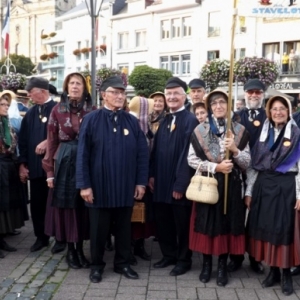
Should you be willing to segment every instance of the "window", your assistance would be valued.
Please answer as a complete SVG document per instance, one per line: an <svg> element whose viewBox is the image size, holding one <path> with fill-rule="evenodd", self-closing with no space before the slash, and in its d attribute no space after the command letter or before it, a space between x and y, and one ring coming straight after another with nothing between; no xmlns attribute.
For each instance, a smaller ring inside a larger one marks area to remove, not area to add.
<svg viewBox="0 0 300 300"><path fill-rule="evenodd" d="M124 73L127 74L129 74L129 69L128 64L118 64L118 70L119 70Z"/></svg>
<svg viewBox="0 0 300 300"><path fill-rule="evenodd" d="M279 48L280 46L279 42L277 43L269 43L263 44L263 57L272 61L275 61L280 60Z"/></svg>
<svg viewBox="0 0 300 300"><path fill-rule="evenodd" d="M140 30L142 31L136 31L135 37L136 39L136 47L141 47L146 46L146 31L144 30Z"/></svg>
<svg viewBox="0 0 300 300"><path fill-rule="evenodd" d="M127 49L128 47L128 32L122 32L124 33L120 33L118 34L119 38L119 49Z"/></svg>
<svg viewBox="0 0 300 300"><path fill-rule="evenodd" d="M186 74L190 74L190 54L186 54L188 55L182 55L182 74L184 75Z"/></svg>
<svg viewBox="0 0 300 300"><path fill-rule="evenodd" d="M238 59L243 58L247 55L245 55L246 53L246 49L244 48L238 48L240 49L235 49L234 54L234 59L236 60L240 60Z"/></svg>
<svg viewBox="0 0 300 300"><path fill-rule="evenodd" d="M184 17L183 20L183 35L184 37L191 36L192 32L191 34L192 29L191 24L191 17Z"/></svg>
<svg viewBox="0 0 300 300"><path fill-rule="evenodd" d="M162 39L169 39L170 37L170 20L164 20L161 22L162 32Z"/></svg>
<svg viewBox="0 0 300 300"><path fill-rule="evenodd" d="M147 65L147 63L145 62L135 62L134 64L135 68L137 66Z"/></svg>
<svg viewBox="0 0 300 300"><path fill-rule="evenodd" d="M242 16L238 18L238 28L240 29L236 30L240 33L246 33L246 18Z"/></svg>
<svg viewBox="0 0 300 300"><path fill-rule="evenodd" d="M216 59L220 57L220 55L219 50L214 50L216 51L208 51L207 54L207 60L210 61L214 59Z"/></svg>
<svg viewBox="0 0 300 300"><path fill-rule="evenodd" d="M51 66L52 65L57 64L64 64L64 46L62 45L60 46L52 46L51 48L51 52L53 53L57 53L57 57L53 57L50 61Z"/></svg>
<svg viewBox="0 0 300 300"><path fill-rule="evenodd" d="M172 38L177 38L181 37L181 23L179 18L175 19L172 19Z"/></svg>
<svg viewBox="0 0 300 300"><path fill-rule="evenodd" d="M220 16L220 12L210 12L209 15L208 33L208 37L213 37L220 36L220 21L221 23Z"/></svg>
<svg viewBox="0 0 300 300"><path fill-rule="evenodd" d="M163 56L165 57L160 57L160 68L164 69L169 70L169 60L167 56Z"/></svg>
<svg viewBox="0 0 300 300"><path fill-rule="evenodd" d="M181 55L177 55L165 56L160 57L160 68L164 69L169 70L174 74L172 75L186 75L190 74L190 54L185 54Z"/></svg>

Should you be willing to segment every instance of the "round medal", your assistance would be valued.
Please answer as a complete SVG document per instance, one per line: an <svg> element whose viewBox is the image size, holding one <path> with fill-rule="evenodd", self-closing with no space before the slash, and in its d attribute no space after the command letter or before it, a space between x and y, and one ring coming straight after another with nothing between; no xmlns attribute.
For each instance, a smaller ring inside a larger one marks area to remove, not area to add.
<svg viewBox="0 0 300 300"><path fill-rule="evenodd" d="M258 127L259 125L260 127L260 121L256 120L253 122L254 126Z"/></svg>
<svg viewBox="0 0 300 300"><path fill-rule="evenodd" d="M44 123L48 122L47 121L47 117L43 117L41 121Z"/></svg>
<svg viewBox="0 0 300 300"><path fill-rule="evenodd" d="M290 141L286 141L282 144L286 147L288 147L292 144L291 143Z"/></svg>
<svg viewBox="0 0 300 300"><path fill-rule="evenodd" d="M174 129L175 131L176 126L174 123L171 128L171 133Z"/></svg>
<svg viewBox="0 0 300 300"><path fill-rule="evenodd" d="M124 135L128 135L129 133L130 132L126 129L124 129Z"/></svg>

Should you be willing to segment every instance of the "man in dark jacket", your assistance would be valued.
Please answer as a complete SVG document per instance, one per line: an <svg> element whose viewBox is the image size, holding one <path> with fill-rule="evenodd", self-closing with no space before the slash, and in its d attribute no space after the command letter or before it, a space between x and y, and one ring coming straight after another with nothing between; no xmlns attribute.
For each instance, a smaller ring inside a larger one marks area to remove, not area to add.
<svg viewBox="0 0 300 300"><path fill-rule="evenodd" d="M191 267L192 260L191 259L192 253L189 249L189 226L191 210L191 202L186 199L185 193L191 178L192 172L187 162L187 157L190 140L190 136L196 126L199 124L195 116L184 107L184 103L186 96L187 84L178 78L174 77L168 80L165 89L166 102L170 110L170 114L166 116L160 125L154 140L154 145L151 157L151 161L149 186L155 192L153 196L157 230L157 235L163 258L158 262L154 264L154 268L163 268L175 263L175 266L170 273L171 276L177 276L186 273Z"/></svg>
<svg viewBox="0 0 300 300"><path fill-rule="evenodd" d="M134 199L141 200L145 192L145 187L148 180L148 149L145 136L141 130L137 119L122 109L125 98L125 87L120 77L113 76L103 81L101 88L101 94L105 104L103 109L93 111L84 117L80 130L77 157L76 178L77 188L81 189L81 195L89 209L90 223L90 242L92 263L91 267L90 280L95 283L100 282L105 265L103 259L106 241L112 220L115 226L115 246L114 271L121 274L130 279L138 279L138 274L130 268L131 245L131 218Z"/></svg>

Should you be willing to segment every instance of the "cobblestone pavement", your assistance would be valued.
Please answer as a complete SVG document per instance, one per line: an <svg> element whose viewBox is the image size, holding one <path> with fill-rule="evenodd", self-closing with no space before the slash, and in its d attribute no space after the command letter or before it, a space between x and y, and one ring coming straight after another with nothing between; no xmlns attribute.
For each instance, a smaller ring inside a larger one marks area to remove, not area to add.
<svg viewBox="0 0 300 300"><path fill-rule="evenodd" d="M18 252L6 253L5 259L0 259L0 299L8 300L17 299L53 299L58 300L71 299L82 300L100 299L111 300L115 299L122 300L169 300L173 299L234 300L273 300L286 298L290 300L300 299L300 275L294 278L295 293L288 297L282 296L279 284L272 288L262 289L260 284L266 275L257 275L250 270L248 261L244 262L243 268L235 273L230 274L229 282L225 288L216 286L216 260L214 260L214 269L211 281L205 285L198 280L201 266L201 256L195 252L193 256L193 265L191 271L184 275L176 277L168 276L172 266L159 270L151 268L153 263L161 258L158 242L153 242L152 237L146 241L146 250L153 255L151 263L143 261L138 258L138 265L133 267L140 275L140 280L130 280L113 272L113 252L108 252L105 259L107 263L102 282L97 284L89 283L89 269L69 270L65 261L64 253L52 255L50 250L54 243L53 239L50 246L38 252L30 253L29 249L35 240L31 223L29 220L21 230L23 232L17 236L4 238L7 242L17 248ZM85 245L85 252L89 258L89 244L88 241Z"/></svg>

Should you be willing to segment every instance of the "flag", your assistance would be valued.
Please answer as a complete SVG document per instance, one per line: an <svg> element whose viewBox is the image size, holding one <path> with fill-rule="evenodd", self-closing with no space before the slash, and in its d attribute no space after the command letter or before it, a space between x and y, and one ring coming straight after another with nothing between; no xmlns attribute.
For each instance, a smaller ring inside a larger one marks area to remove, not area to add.
<svg viewBox="0 0 300 300"><path fill-rule="evenodd" d="M9 31L10 13L10 0L8 0L7 5L7 10L4 23L3 26L2 33L2 37L4 41L4 48L6 51L6 55L10 54L9 53Z"/></svg>

